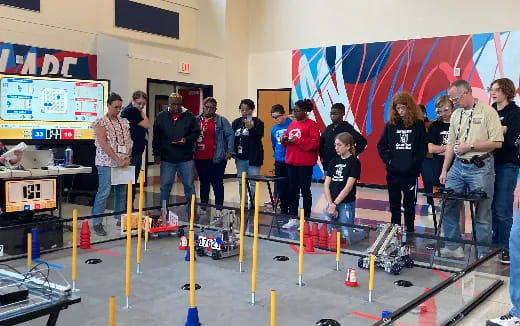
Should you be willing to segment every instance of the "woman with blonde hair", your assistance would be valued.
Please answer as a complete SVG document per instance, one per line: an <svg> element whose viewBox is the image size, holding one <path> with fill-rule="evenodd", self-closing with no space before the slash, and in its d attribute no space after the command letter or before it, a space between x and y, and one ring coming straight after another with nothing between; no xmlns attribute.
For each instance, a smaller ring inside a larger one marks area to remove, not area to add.
<svg viewBox="0 0 520 326"><path fill-rule="evenodd" d="M391 223L401 225L401 207L403 207L405 223L407 232L414 232L416 182L420 172L422 161L426 153L426 145L425 138L426 132L422 112L413 97L408 92L401 92L394 95L390 104L389 118L377 146L379 154L386 166L387 174L387 181L391 214ZM401 191L404 197L401 203Z"/></svg>

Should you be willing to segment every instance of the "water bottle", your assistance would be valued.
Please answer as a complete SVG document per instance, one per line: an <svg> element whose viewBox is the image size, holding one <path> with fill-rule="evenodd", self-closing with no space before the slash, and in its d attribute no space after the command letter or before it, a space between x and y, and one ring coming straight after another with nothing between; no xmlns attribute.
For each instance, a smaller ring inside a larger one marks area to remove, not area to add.
<svg viewBox="0 0 520 326"><path fill-rule="evenodd" d="M52 149L49 149L49 160L47 164L47 166L54 166L54 153Z"/></svg>
<svg viewBox="0 0 520 326"><path fill-rule="evenodd" d="M64 164L65 166L73 164L73 150L69 147L71 146L67 146L67 147L65 151Z"/></svg>

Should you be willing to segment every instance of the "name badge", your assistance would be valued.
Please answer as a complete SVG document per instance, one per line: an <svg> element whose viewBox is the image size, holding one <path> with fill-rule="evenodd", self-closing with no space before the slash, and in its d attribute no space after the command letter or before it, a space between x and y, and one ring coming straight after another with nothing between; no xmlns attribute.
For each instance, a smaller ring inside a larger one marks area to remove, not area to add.
<svg viewBox="0 0 520 326"><path fill-rule="evenodd" d="M240 144L237 148L237 150L238 154L242 154L243 153L243 149L241 145Z"/></svg>
<svg viewBox="0 0 520 326"><path fill-rule="evenodd" d="M201 143L197 143L197 150L202 151L205 149L205 144Z"/></svg>
<svg viewBox="0 0 520 326"><path fill-rule="evenodd" d="M117 148L117 153L127 154L127 147L124 145L118 145Z"/></svg>

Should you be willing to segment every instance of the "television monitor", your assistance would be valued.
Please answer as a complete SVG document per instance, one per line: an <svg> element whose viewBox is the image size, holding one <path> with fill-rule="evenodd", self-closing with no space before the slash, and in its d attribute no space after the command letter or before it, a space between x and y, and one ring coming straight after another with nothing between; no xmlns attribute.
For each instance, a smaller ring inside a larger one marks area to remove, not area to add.
<svg viewBox="0 0 520 326"><path fill-rule="evenodd" d="M0 74L0 127L2 131L1 141L23 140L29 143L40 143L62 141L93 140L93 130L90 123L104 114L104 110L109 90L109 80L90 80L59 77L24 75Z"/></svg>
<svg viewBox="0 0 520 326"><path fill-rule="evenodd" d="M9 180L3 181L4 190L2 188L3 196L2 208L5 213L21 212L26 211L37 211L57 208L57 199L56 178L43 178L39 179L25 179Z"/></svg>

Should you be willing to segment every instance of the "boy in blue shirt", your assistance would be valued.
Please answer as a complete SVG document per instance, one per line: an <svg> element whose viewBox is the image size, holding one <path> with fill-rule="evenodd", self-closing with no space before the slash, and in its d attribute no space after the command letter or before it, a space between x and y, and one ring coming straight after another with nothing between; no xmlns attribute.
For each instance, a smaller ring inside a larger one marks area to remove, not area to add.
<svg viewBox="0 0 520 326"><path fill-rule="evenodd" d="M285 147L281 143L281 137L286 131L292 120L285 115L285 110L283 106L278 103L271 108L271 116L275 123L271 130L271 141L274 153L275 165L275 175L277 176L288 177L288 168L285 162ZM287 181L282 181L275 184L275 199L280 201L281 214L288 214Z"/></svg>

